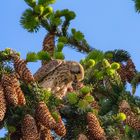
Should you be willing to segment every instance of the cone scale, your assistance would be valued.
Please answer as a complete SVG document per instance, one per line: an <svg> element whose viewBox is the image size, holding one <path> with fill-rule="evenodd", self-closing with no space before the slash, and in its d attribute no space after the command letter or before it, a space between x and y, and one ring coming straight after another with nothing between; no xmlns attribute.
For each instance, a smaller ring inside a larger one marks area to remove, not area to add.
<svg viewBox="0 0 140 140"><path fill-rule="evenodd" d="M27 116L26 114L23 120L21 128L23 140L39 140L39 136L36 124L35 120L31 115L27 114Z"/></svg>
<svg viewBox="0 0 140 140"><path fill-rule="evenodd" d="M27 68L26 63L24 60L20 59L20 57L16 55L14 55L13 58L14 62L14 66L15 70L19 75L22 80L27 83L31 83L34 82L34 78L29 69Z"/></svg>
<svg viewBox="0 0 140 140"><path fill-rule="evenodd" d="M0 122L3 120L6 112L6 101L3 90L2 86L0 84Z"/></svg>
<svg viewBox="0 0 140 140"><path fill-rule="evenodd" d="M101 127L99 122L97 118L94 114L89 112L87 115L88 127L89 132L91 136L93 136L95 140L106 140L105 134L103 129Z"/></svg>
<svg viewBox="0 0 140 140"><path fill-rule="evenodd" d="M50 129L54 128L56 123L53 117L52 117L50 112L48 108L44 102L39 102L38 106L37 104L36 113L36 118L38 122L39 122L46 127Z"/></svg>

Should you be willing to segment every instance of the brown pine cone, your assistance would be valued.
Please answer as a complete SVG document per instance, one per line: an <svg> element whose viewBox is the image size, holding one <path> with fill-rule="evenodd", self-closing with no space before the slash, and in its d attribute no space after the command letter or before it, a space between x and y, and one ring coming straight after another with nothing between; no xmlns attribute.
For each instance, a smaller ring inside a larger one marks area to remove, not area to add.
<svg viewBox="0 0 140 140"><path fill-rule="evenodd" d="M34 78L30 71L27 67L26 65L27 65L25 61L21 59L20 58L18 55L14 55L12 56L13 58L15 71L17 72L22 80L28 83L30 83L34 82Z"/></svg>
<svg viewBox="0 0 140 140"><path fill-rule="evenodd" d="M10 75L11 77L12 83L13 81L13 86L15 89L18 99L18 105L25 105L26 103L25 97L23 92L22 91L20 87L20 84L15 74L14 73Z"/></svg>
<svg viewBox="0 0 140 140"><path fill-rule="evenodd" d="M39 122L46 127L50 129L54 128L56 124L56 123L53 117L52 117L50 112L48 108L44 102L39 102L38 106L37 104L36 113L36 118L38 122Z"/></svg>
<svg viewBox="0 0 140 140"><path fill-rule="evenodd" d="M27 116L26 114L23 120L21 128L23 140L39 140L39 135L36 124L35 120L31 115L27 114Z"/></svg>
<svg viewBox="0 0 140 140"><path fill-rule="evenodd" d="M40 136L40 140L54 140L51 134L51 130L47 128L40 124L39 127Z"/></svg>
<svg viewBox="0 0 140 140"><path fill-rule="evenodd" d="M126 67L127 76L126 74L127 80L130 84L133 78L136 74L136 69L134 64L132 60L133 59L129 59L127 62Z"/></svg>
<svg viewBox="0 0 140 140"><path fill-rule="evenodd" d="M89 129L90 135L92 135L93 136L95 140L106 140L105 133L102 127L101 127L99 122L97 118L93 113L89 112L87 115L88 127L88 131Z"/></svg>
<svg viewBox="0 0 140 140"><path fill-rule="evenodd" d="M123 83L125 83L127 80L127 73L125 65L121 64L120 69L117 71L119 74Z"/></svg>
<svg viewBox="0 0 140 140"><path fill-rule="evenodd" d="M6 112L6 101L5 97L2 86L0 84L0 122L3 120Z"/></svg>
<svg viewBox="0 0 140 140"><path fill-rule="evenodd" d="M126 120L124 122L131 127L139 131L140 131L140 121L137 116L137 115L134 114L131 110L130 106L127 101L124 100L120 102L119 107L119 112L121 112L125 114L126 116Z"/></svg>
<svg viewBox="0 0 140 140"><path fill-rule="evenodd" d="M55 34L53 33L48 33L44 39L43 44L43 49L42 50L49 53L50 56L53 57L55 46ZM47 61L42 61L42 65L48 64L47 63Z"/></svg>
<svg viewBox="0 0 140 140"><path fill-rule="evenodd" d="M16 106L18 105L18 99L15 88L14 89L12 78L11 79L10 75L6 75L6 74L2 76L2 85L4 89L4 93L6 98L6 100L8 103L9 104Z"/></svg>
<svg viewBox="0 0 140 140"><path fill-rule="evenodd" d="M85 135L81 133L81 134L78 135L78 139L76 140L88 140L88 139Z"/></svg>
<svg viewBox="0 0 140 140"><path fill-rule="evenodd" d="M56 134L62 137L66 135L66 129L64 124L60 115L59 114L58 121L57 123L56 121L56 125L54 129L54 130Z"/></svg>

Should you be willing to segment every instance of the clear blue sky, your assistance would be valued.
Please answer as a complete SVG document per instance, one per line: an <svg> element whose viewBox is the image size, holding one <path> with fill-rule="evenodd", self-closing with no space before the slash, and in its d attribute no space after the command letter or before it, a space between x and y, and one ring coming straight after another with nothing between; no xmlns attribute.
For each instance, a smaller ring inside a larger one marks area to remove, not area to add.
<svg viewBox="0 0 140 140"><path fill-rule="evenodd" d="M55 10L56 9L62 9L67 8L76 12L77 16L76 20L72 22L72 26L83 32L90 45L98 49L104 50L123 49L127 50L131 55L136 65L136 68L140 71L140 30L140 14L135 13L134 4L132 0L91 0L78 0L74 1L70 0L57 0L57 3L53 6ZM23 11L28 7L23 0L3 0L1 1L0 16L0 50L9 47L21 52L22 58L25 58L27 52L32 51L37 51L41 50L42 41L46 33L42 28L37 34L29 33L21 27L19 23L20 17ZM72 51L72 56L70 52L71 50L66 48L65 50L66 59L79 61L85 55ZM36 71L39 65L35 63L30 63L29 67L33 73ZM0 131L0 136L2 136L4 131ZM137 95L140 95L140 93L137 92Z"/></svg>

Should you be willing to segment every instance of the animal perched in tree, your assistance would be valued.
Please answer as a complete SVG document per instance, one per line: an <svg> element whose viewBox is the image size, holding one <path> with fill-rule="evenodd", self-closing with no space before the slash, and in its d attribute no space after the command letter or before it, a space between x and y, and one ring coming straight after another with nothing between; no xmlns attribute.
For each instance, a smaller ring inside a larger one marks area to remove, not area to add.
<svg viewBox="0 0 140 140"><path fill-rule="evenodd" d="M53 60L48 63L40 68L39 69L34 75L35 80L39 82L40 86L44 87L42 88L50 89L55 96L61 99L65 96L68 88L71 87L73 82L78 82L82 80L83 80L84 76L84 70L82 66L77 62L71 61L57 60Z"/></svg>

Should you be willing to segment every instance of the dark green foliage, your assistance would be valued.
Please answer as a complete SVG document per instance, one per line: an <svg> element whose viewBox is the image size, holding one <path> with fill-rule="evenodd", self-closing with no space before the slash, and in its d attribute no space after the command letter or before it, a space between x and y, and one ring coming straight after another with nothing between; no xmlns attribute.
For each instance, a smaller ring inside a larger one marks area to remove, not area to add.
<svg viewBox="0 0 140 140"><path fill-rule="evenodd" d="M23 0L31 7L35 7L36 3L36 0Z"/></svg>
<svg viewBox="0 0 140 140"><path fill-rule="evenodd" d="M107 51L105 54L108 58L109 54L112 58L111 61L118 62L126 62L130 57L130 55L127 51L119 49L117 49L113 51Z"/></svg>
<svg viewBox="0 0 140 140"><path fill-rule="evenodd" d="M140 0L134 0L135 4L135 8L138 13L140 12Z"/></svg>

